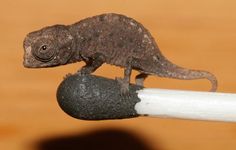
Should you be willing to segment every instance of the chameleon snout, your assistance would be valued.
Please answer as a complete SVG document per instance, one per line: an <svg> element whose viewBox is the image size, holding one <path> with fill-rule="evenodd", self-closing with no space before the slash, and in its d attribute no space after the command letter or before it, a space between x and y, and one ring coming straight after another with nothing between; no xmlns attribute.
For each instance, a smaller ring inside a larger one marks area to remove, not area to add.
<svg viewBox="0 0 236 150"><path fill-rule="evenodd" d="M24 40L23 44L24 52L24 56L22 57L24 57L23 61L24 59L23 63L24 67L29 68L30 68L30 61L29 61L31 53L32 48L31 47L28 37L28 34Z"/></svg>
<svg viewBox="0 0 236 150"><path fill-rule="evenodd" d="M24 55L24 59L23 63L24 67L28 68L32 65L29 64L31 64L29 60L30 57L29 57L31 54L31 46L30 46L25 47L24 45L24 51L25 49Z"/></svg>

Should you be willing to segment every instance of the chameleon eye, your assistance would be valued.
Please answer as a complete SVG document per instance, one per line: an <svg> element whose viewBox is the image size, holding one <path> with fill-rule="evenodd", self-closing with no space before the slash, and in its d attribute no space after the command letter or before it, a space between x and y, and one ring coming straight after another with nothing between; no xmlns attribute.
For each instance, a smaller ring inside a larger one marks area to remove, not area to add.
<svg viewBox="0 0 236 150"><path fill-rule="evenodd" d="M47 45L43 45L41 48L42 50L46 50L47 49Z"/></svg>
<svg viewBox="0 0 236 150"><path fill-rule="evenodd" d="M32 52L35 58L40 61L45 62L47 62L53 59L54 54L55 56L55 51L52 44L53 43L49 43L52 45L46 44L44 44L40 46L37 48L36 46L35 50L34 48Z"/></svg>

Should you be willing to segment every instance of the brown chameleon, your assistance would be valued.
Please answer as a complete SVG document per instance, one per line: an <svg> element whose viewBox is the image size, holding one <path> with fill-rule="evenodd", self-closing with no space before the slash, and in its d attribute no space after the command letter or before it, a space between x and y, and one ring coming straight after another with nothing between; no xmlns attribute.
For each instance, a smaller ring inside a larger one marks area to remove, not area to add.
<svg viewBox="0 0 236 150"><path fill-rule="evenodd" d="M163 56L158 47L154 39L149 32L144 26L133 19L120 14L108 13L84 19L72 25L59 25L49 26L37 31L29 33L24 40L24 66L28 68L40 68L58 66L83 61L87 64L78 71L79 74L89 74L93 72L104 63L122 67L124 68L124 78L117 78L117 80L121 86L121 92L124 94L128 92L131 72L133 68L141 73L136 76L136 84L142 86L145 78L149 75L155 75L161 77L190 80L191 79L208 79L212 85L211 91L216 91L217 87L217 80L214 75L206 71L187 69L183 68L172 63Z"/></svg>

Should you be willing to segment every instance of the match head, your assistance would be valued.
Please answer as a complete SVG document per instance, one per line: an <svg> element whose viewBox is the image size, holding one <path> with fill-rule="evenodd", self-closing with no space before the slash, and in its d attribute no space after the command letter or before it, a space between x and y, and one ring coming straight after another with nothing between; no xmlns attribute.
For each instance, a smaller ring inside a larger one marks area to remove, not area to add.
<svg viewBox="0 0 236 150"><path fill-rule="evenodd" d="M46 27L40 30L29 33L24 40L23 46L24 50L24 60L23 65L28 68L39 68L56 66L65 64L70 58L72 55L73 38L66 26L62 25L56 25L52 26Z"/></svg>
<svg viewBox="0 0 236 150"><path fill-rule="evenodd" d="M75 118L86 120L98 120L113 119L117 119L130 118L139 116L135 109L135 105L141 100L137 96L136 90L144 88L136 85L131 84L129 88L130 93L129 96L122 96L120 92L120 84L115 80L105 78L93 75L82 75L76 74L66 78L60 85L57 91L57 99L60 106L66 113Z"/></svg>

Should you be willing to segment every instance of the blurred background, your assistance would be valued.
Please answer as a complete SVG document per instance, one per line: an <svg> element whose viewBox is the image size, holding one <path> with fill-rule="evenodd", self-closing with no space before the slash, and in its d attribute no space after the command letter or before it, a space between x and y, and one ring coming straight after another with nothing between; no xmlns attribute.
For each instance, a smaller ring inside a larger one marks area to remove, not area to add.
<svg viewBox="0 0 236 150"><path fill-rule="evenodd" d="M132 119L101 121L83 121L72 118L64 113L59 107L56 100L56 91L65 74L74 72L85 63L79 63L55 68L41 69L25 69L22 64L23 58L23 40L27 33L49 25L58 24L71 24L90 16L111 12L124 14L135 19L143 24L154 36L162 52L169 60L183 67L207 70L215 74L219 81L218 91L236 93L236 62L235 58L236 52L236 1L232 0L164 0L99 0L75 0L67 1L53 0L49 1L45 0L36 1L26 0L19 1L1 1L0 10L0 80L0 149L5 150L54 150L101 149L106 150L110 149L163 150L235 150L236 146L236 124L231 123L195 121L172 119L165 119L142 117ZM210 89L210 83L206 80L200 80L188 81L160 78L152 76L146 80L145 86L162 88L206 91ZM123 70L117 67L104 65L93 74L113 78L123 75ZM135 76L137 72L132 73L132 83Z"/></svg>

